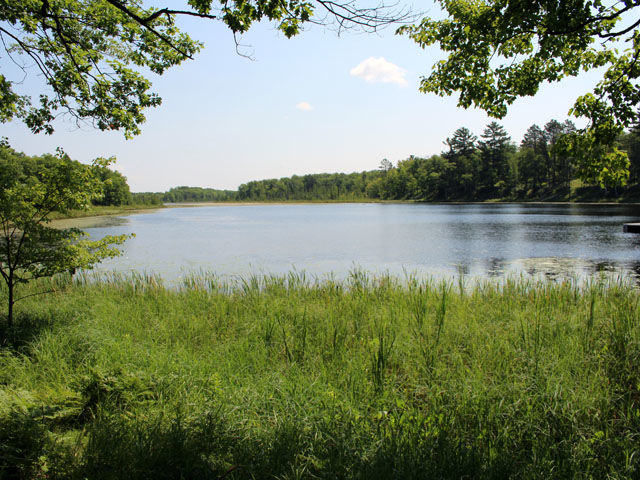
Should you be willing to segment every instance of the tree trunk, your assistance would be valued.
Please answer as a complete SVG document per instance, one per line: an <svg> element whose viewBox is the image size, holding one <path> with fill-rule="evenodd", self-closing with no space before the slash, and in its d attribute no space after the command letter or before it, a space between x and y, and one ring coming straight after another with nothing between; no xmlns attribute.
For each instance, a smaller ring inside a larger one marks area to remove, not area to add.
<svg viewBox="0 0 640 480"><path fill-rule="evenodd" d="M8 315L7 319L8 327L13 327L13 316L14 294L14 284L13 279L11 274L7 283L8 287Z"/></svg>

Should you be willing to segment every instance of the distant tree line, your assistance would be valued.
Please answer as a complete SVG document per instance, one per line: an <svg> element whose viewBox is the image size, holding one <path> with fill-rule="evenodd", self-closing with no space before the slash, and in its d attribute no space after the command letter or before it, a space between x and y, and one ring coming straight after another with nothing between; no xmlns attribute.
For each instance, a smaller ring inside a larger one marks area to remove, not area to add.
<svg viewBox="0 0 640 480"><path fill-rule="evenodd" d="M144 192L131 194L131 203L138 205L160 205L165 203L202 202L216 202L235 201L237 198L237 192L232 190L221 190L210 188L181 186L172 188L166 192Z"/></svg>
<svg viewBox="0 0 640 480"><path fill-rule="evenodd" d="M182 186L173 188L166 192L154 192L132 193L126 179L123 174L108 167L95 165L87 168L93 168L102 186L102 194L92 200L92 205L103 206L149 205L160 205L164 203L195 202L218 202L236 200L238 192L229 190L219 190L210 188L190 187ZM48 154L37 156L30 156L14 150L7 146L2 145L0 149L0 160L6 160L7 164L42 165L42 168L48 168L59 162L59 156ZM83 165L79 162L74 161L65 156L72 165Z"/></svg>
<svg viewBox="0 0 640 480"><path fill-rule="evenodd" d="M606 170L585 168L568 154L564 139L577 130L572 122L552 120L542 127L533 125L528 129L519 145L515 144L504 128L496 122L489 123L479 138L466 128L459 128L445 142L446 148L442 153L426 158L411 156L394 164L383 159L378 170L347 174L317 174L248 182L239 187L236 198L241 201L254 201L365 200L370 199L436 201L472 201L493 199L522 200L568 199L572 181L580 179L584 190L602 196L612 192L621 193L626 188L637 188L640 177L640 122L618 139L619 148L628 153L630 178L607 176Z"/></svg>
<svg viewBox="0 0 640 480"><path fill-rule="evenodd" d="M220 190L209 188L179 186L171 189L163 194L163 202L175 203L184 202L221 202L235 200L237 191L227 190Z"/></svg>
<svg viewBox="0 0 640 480"><path fill-rule="evenodd" d="M307 201L320 200L352 201L365 200L371 197L367 193L367 187L377 179L381 177L382 173L377 171L364 172L358 173L311 174L302 176L294 176L286 178L252 181L242 185L238 188L237 197L239 201L272 201L295 200Z"/></svg>
<svg viewBox="0 0 640 480"><path fill-rule="evenodd" d="M572 122L552 120L542 127L533 125L528 129L519 145L515 144L504 128L496 122L489 123L479 138L465 127L457 129L444 143L446 147L441 153L427 158L412 156L394 165L386 159L382 160L378 169L354 173L323 173L253 181L240 185L237 191L183 186L172 188L166 192L152 192L132 193L126 179L122 174L107 167L96 167L104 186L102 196L92 202L96 205L160 205L164 203L250 201L358 201L377 200L458 201L479 201L491 199L516 200L568 200L572 182L580 178L581 192L587 192L589 199L603 198L607 195L634 192L640 199L640 119L630 130L619 137L617 147L627 153L629 161L629 178L609 175L606 169L592 168L595 162L581 163L568 154L564 138L577 130ZM11 154L27 161L54 162L55 156L30 157L11 150Z"/></svg>

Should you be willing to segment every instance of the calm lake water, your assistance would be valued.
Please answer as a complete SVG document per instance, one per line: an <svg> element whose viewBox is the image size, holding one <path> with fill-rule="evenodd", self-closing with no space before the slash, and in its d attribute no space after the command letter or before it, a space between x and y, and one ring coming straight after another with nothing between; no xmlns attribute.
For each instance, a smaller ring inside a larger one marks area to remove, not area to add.
<svg viewBox="0 0 640 480"><path fill-rule="evenodd" d="M213 272L222 276L256 274L283 274L292 270L303 271L312 276L343 278L356 267L374 273L388 272L399 276L409 272L437 277L452 277L462 273L471 276L490 277L521 273L554 277L567 275L583 277L601 271L620 272L640 278L640 235L622 233L623 222L640 222L640 207L616 205L448 204L307 204L303 205L258 205L170 208L153 212L109 219L109 224L85 229L95 238L108 234L135 233L136 237L125 243L123 256L103 262L96 271L142 271L158 274L173 283L189 272Z"/></svg>

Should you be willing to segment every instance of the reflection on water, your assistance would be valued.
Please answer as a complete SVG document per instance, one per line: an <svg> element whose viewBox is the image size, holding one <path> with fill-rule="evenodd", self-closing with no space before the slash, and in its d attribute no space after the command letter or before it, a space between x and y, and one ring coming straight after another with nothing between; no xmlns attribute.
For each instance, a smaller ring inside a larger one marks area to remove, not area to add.
<svg viewBox="0 0 640 480"><path fill-rule="evenodd" d="M640 235L623 233L622 224L639 220L640 210L637 206L611 205L453 204L314 204L310 205L260 205L175 208L121 218L115 224L82 226L96 238L106 234L135 233L136 237L125 244L124 256L103 263L98 269L123 271L138 270L159 274L172 281L191 271L211 271L223 276L246 275L252 273L284 274L293 269L303 270L312 275L344 277L356 266L371 272L402 275L406 272L439 277L449 277L461 274L480 277L499 277L511 274L528 274L550 278L580 278L600 272L629 275L640 278Z"/></svg>
<svg viewBox="0 0 640 480"><path fill-rule="evenodd" d="M640 284L640 263L634 262L627 264L610 261L593 261L577 258L559 258L551 257L549 258L532 258L517 260L511 263L508 269L505 269L504 274L512 272L526 272L528 275L536 277L543 277L554 280L559 280L581 278L589 276L598 276L600 275L615 278L619 276L628 276Z"/></svg>

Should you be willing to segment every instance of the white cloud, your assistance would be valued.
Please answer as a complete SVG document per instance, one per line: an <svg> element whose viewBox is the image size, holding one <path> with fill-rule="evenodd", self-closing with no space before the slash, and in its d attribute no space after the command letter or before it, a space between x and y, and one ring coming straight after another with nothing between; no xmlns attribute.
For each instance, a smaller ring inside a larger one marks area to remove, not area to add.
<svg viewBox="0 0 640 480"><path fill-rule="evenodd" d="M376 58L370 57L362 62L358 65L350 70L351 77L352 76L361 78L370 83L380 82L385 83L392 83L403 87L407 86L407 82L405 78L406 70L388 61L383 57Z"/></svg>
<svg viewBox="0 0 640 480"><path fill-rule="evenodd" d="M309 111L313 110L313 106L307 102L301 102L296 105L296 109L304 111Z"/></svg>

